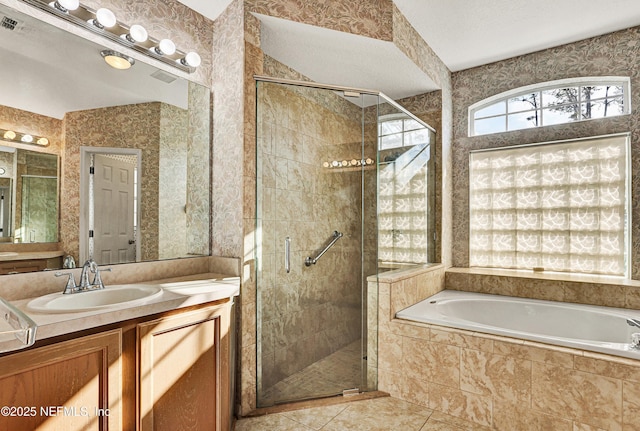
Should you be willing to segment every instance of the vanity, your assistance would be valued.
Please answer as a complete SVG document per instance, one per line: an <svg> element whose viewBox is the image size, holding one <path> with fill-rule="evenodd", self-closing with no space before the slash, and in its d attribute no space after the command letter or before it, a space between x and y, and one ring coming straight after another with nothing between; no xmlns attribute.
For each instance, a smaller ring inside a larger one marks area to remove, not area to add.
<svg viewBox="0 0 640 431"><path fill-rule="evenodd" d="M72 26L45 12L47 1L37 9L20 0L0 0L0 13L21 32L1 29L0 57L15 59L0 65L0 296L35 321L35 345L0 355L0 429L15 430L229 430L232 416L235 335L234 301L239 292L239 260L211 257L210 153L211 149L211 90L188 74L83 28ZM91 257L101 265L106 294L101 291L74 293L54 303L52 297L63 290L66 279L53 277L55 272L69 272L78 281L81 268L61 268L68 255L80 266ZM101 52L122 49L136 59L129 70L115 70L106 64ZM145 294L117 303L117 287L131 294L141 284ZM42 300L40 306L30 302L35 298ZM73 88L65 85L73 75Z"/></svg>
<svg viewBox="0 0 640 431"><path fill-rule="evenodd" d="M20 273L58 269L62 267L62 259L64 252L60 250L42 251L17 251L5 252L0 250L0 275L4 275Z"/></svg>
<svg viewBox="0 0 640 431"><path fill-rule="evenodd" d="M175 430L180 429L229 430L231 417L234 332L234 301L239 292L239 277L215 273L203 273L120 285L126 287L145 286L151 293L146 297L111 305L87 305L82 296L101 292L93 291L64 295L68 297L78 296L78 307L71 301L66 302L68 309L58 307L48 311L45 305L29 305L36 302L31 297L11 302L14 306L27 314L37 325L37 342L30 348L0 355L0 405L9 409L0 415L0 429L22 430L45 429ZM62 294L54 293L44 297L58 298ZM119 287L107 284L105 291Z"/></svg>

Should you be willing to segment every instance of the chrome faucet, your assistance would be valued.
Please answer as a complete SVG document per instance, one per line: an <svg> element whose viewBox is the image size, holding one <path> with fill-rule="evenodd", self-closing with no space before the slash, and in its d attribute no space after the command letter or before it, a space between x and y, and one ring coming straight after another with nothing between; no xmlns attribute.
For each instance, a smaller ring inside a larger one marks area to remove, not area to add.
<svg viewBox="0 0 640 431"><path fill-rule="evenodd" d="M100 271L97 263L91 258L83 263L79 285L76 285L73 273L69 272L64 273L60 272L55 273L56 277L68 275L68 279L64 289L63 294L69 294L101 289L105 288L104 284L101 278ZM94 274L93 281L89 282L89 274L90 272ZM106 271L111 271L111 267L103 270Z"/></svg>
<svg viewBox="0 0 640 431"><path fill-rule="evenodd" d="M640 328L640 320L638 319L631 318L627 318L626 321L629 326Z"/></svg>

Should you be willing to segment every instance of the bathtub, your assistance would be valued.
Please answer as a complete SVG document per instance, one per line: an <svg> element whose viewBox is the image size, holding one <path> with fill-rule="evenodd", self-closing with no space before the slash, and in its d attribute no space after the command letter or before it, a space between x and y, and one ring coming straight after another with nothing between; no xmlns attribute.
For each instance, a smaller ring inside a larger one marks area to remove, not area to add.
<svg viewBox="0 0 640 431"><path fill-rule="evenodd" d="M396 313L396 318L523 339L637 359L640 359L640 349L631 348L631 338L633 333L640 333L640 329L627 324L627 318L640 319L640 311L617 308L585 305L456 291L444 290L422 301Z"/></svg>

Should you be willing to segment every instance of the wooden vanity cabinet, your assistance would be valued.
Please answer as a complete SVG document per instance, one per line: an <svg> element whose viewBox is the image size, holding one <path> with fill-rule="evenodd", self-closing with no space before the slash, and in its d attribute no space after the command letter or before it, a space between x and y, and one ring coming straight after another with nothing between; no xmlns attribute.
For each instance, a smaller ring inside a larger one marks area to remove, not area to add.
<svg viewBox="0 0 640 431"><path fill-rule="evenodd" d="M0 430L22 431L45 430L61 431L78 430L121 430L121 395L122 391L121 340L122 331L116 329L0 357Z"/></svg>
<svg viewBox="0 0 640 431"><path fill-rule="evenodd" d="M231 422L230 405L231 299L219 301L131 320L50 340L50 344L0 356L0 408L6 405L10 410L0 410L0 430L22 431L133 430L229 431Z"/></svg>
<svg viewBox="0 0 640 431"><path fill-rule="evenodd" d="M0 261L0 275L35 272L47 269L53 270L62 268L62 257L53 257L51 258L33 259L11 260L6 260Z"/></svg>
<svg viewBox="0 0 640 431"><path fill-rule="evenodd" d="M189 431L229 430L229 417L221 412L229 412L228 372L220 372L228 369L229 346L228 342L229 312L223 307L211 307L149 321L137 325L139 364L139 379L140 431L182 430Z"/></svg>
<svg viewBox="0 0 640 431"><path fill-rule="evenodd" d="M29 260L25 260L5 261L0 262L0 275L4 275L11 274L31 272L41 271L47 268L47 263L46 259L33 259Z"/></svg>

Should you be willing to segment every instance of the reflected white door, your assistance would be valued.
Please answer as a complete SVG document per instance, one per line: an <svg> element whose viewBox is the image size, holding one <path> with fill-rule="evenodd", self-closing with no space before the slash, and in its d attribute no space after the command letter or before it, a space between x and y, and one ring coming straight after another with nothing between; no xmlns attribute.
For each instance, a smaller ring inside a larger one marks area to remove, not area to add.
<svg viewBox="0 0 640 431"><path fill-rule="evenodd" d="M94 160L94 259L101 264L109 264L135 262L134 211L134 190L135 186L133 165L115 158L96 153Z"/></svg>

